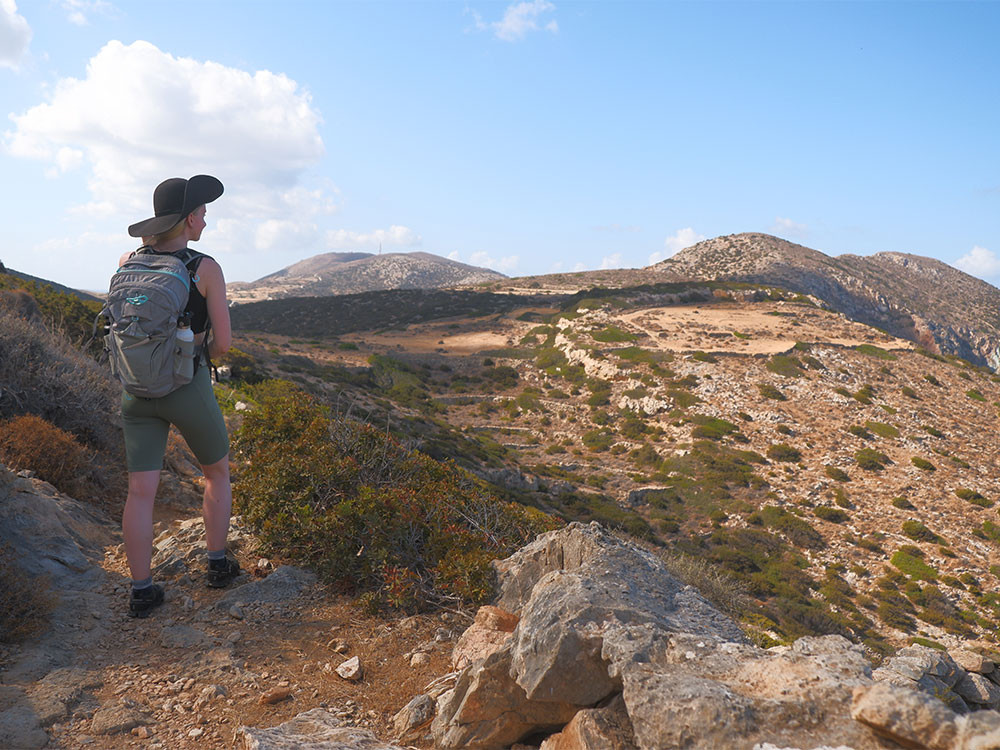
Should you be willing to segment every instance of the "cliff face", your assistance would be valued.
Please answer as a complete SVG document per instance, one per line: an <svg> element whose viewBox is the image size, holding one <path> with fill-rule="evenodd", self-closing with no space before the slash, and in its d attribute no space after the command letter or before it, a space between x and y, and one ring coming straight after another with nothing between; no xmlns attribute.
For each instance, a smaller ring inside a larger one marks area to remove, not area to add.
<svg viewBox="0 0 1000 750"><path fill-rule="evenodd" d="M228 285L229 297L236 302L246 302L293 297L310 297L348 294L395 289L434 289L446 287L465 286L506 278L501 274L487 269L470 266L427 253L389 253L378 255L363 253L329 253L312 257L250 283L239 282Z"/></svg>
<svg viewBox="0 0 1000 750"><path fill-rule="evenodd" d="M996 369L1000 366L1000 289L933 259L896 252L878 253L870 256L844 255L833 257L770 235L747 233L716 238L701 242L649 268L658 273L695 279L736 281L774 285L817 298L829 307L853 319L877 327L940 354L953 354Z"/></svg>

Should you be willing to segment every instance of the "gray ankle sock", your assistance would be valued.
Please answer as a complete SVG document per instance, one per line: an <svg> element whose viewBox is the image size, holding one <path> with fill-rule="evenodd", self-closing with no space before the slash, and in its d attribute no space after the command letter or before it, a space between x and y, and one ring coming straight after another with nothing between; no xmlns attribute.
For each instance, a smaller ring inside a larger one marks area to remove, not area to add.
<svg viewBox="0 0 1000 750"><path fill-rule="evenodd" d="M145 579L139 580L132 580L131 582L133 591L137 591L146 589L152 587L152 577L150 576Z"/></svg>
<svg viewBox="0 0 1000 750"><path fill-rule="evenodd" d="M226 556L226 549L220 550L208 550L207 553L209 561L213 561L224 560Z"/></svg>

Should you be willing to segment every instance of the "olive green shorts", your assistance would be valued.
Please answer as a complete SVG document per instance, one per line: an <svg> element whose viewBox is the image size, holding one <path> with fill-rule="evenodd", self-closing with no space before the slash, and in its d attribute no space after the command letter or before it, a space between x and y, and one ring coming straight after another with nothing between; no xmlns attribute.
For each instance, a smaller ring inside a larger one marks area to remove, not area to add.
<svg viewBox="0 0 1000 750"><path fill-rule="evenodd" d="M123 391L121 403L128 472L161 470L169 430L171 423L177 427L201 465L215 464L229 453L228 432L211 384L210 367L200 366L192 382L163 397L148 399L134 396Z"/></svg>

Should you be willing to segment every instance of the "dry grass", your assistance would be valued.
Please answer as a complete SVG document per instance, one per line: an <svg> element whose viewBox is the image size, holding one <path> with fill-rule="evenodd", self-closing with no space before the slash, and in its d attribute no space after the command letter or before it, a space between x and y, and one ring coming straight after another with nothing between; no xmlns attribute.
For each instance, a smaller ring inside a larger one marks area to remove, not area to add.
<svg viewBox="0 0 1000 750"><path fill-rule="evenodd" d="M54 603L46 578L28 578L14 561L16 556L13 550L5 544L0 544L0 642L10 643L23 640L38 632L46 625Z"/></svg>

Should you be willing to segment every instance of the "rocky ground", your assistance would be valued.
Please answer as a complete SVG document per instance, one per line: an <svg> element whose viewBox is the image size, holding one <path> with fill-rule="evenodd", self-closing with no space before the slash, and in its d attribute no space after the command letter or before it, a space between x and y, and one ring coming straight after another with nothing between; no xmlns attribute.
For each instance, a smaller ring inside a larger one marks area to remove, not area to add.
<svg viewBox="0 0 1000 750"><path fill-rule="evenodd" d="M389 737L393 714L448 670L452 644L469 622L468 613L452 612L390 620L368 617L349 601L324 591L309 572L263 560L254 553L254 542L235 525L230 542L244 568L250 570L225 591L204 586L202 522L188 509L164 509L157 524L155 578L165 583L168 601L145 620L127 617L128 576L116 525L100 512L57 493L46 483L24 477L14 478L2 467L4 490L0 510L5 528L18 534L18 548L51 582L54 608L51 628L39 638L0 650L0 747L125 748L231 748L240 727L271 727L312 708L324 709L345 724Z"/></svg>

